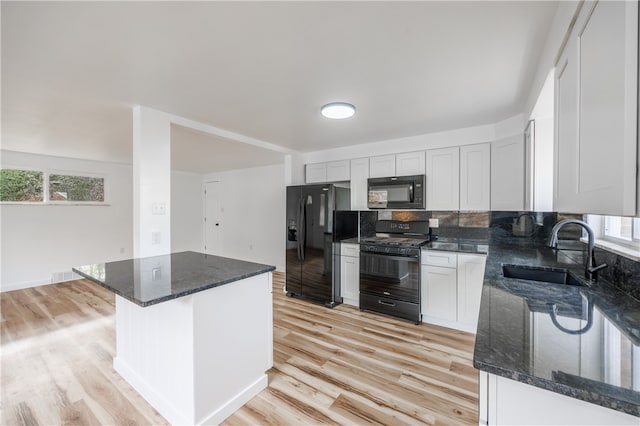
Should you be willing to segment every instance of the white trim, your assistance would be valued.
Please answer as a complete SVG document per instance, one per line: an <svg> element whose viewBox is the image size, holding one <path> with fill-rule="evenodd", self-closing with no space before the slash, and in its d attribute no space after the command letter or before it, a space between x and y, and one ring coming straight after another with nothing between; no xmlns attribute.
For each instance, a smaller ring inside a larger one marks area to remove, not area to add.
<svg viewBox="0 0 640 426"><path fill-rule="evenodd" d="M101 202L88 202L70 201L72 202L56 201L23 202L13 201L0 201L0 205L8 205L43 206L105 206L111 206L111 203Z"/></svg>
<svg viewBox="0 0 640 426"><path fill-rule="evenodd" d="M616 254L627 258L640 263L640 252L624 246L616 244L610 241L609 241L599 239L595 241L595 246L602 249Z"/></svg>
<svg viewBox="0 0 640 426"><path fill-rule="evenodd" d="M47 285L56 284L51 282L51 278L47 280L38 280L20 283L2 284L0 288L0 293L10 291L19 290Z"/></svg>

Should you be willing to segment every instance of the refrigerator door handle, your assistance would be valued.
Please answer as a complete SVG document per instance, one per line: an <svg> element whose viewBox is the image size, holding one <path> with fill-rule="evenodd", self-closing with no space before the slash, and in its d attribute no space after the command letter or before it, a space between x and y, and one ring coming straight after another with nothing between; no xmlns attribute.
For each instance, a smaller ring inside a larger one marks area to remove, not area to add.
<svg viewBox="0 0 640 426"><path fill-rule="evenodd" d="M301 197L298 204L298 231L297 246L297 250L298 260L304 260L304 254L302 245L305 238L305 227L306 225L304 221L304 209L303 198Z"/></svg>

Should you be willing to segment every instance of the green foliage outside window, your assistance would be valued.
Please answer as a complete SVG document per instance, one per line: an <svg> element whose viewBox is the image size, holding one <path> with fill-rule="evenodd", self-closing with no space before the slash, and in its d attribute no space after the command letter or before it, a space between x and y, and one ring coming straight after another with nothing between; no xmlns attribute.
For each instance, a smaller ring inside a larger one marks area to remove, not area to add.
<svg viewBox="0 0 640 426"><path fill-rule="evenodd" d="M49 197L51 201L79 201L104 202L104 178L100 178L81 176L63 175L51 174L49 177Z"/></svg>
<svg viewBox="0 0 640 426"><path fill-rule="evenodd" d="M0 169L0 201L40 202L43 202L43 172L22 170L6 169Z"/></svg>

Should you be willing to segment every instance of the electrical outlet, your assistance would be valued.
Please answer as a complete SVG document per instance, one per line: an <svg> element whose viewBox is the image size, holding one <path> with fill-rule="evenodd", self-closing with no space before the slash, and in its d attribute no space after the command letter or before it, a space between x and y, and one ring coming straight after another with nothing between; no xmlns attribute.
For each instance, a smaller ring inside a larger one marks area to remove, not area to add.
<svg viewBox="0 0 640 426"><path fill-rule="evenodd" d="M152 215L166 215L166 204L164 203L153 203L152 206Z"/></svg>
<svg viewBox="0 0 640 426"><path fill-rule="evenodd" d="M151 240L151 244L153 245L157 245L161 243L161 232L157 231L152 231Z"/></svg>
<svg viewBox="0 0 640 426"><path fill-rule="evenodd" d="M439 226L439 219L435 218L431 218L430 220L429 218L429 226L432 228L438 228Z"/></svg>

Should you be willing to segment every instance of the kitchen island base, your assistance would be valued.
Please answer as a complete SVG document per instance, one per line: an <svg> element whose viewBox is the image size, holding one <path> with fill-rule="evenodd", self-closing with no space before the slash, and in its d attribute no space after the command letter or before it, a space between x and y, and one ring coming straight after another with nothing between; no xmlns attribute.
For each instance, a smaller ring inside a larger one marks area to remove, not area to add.
<svg viewBox="0 0 640 426"><path fill-rule="evenodd" d="M237 281L230 285L223 285L147 307L142 307L120 296L116 296L116 329L117 353L114 363L115 370L130 384L164 417L172 424L218 424L267 386L267 370L273 366L272 273L268 272Z"/></svg>

